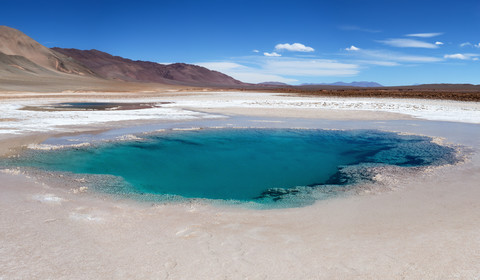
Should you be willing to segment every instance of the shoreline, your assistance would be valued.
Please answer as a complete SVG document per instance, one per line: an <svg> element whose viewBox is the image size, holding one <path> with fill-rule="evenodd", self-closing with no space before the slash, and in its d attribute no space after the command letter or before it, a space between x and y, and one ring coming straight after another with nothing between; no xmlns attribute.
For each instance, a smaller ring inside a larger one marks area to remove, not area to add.
<svg viewBox="0 0 480 280"><path fill-rule="evenodd" d="M379 121L390 120L411 120L424 119L457 122L480 123L480 102L474 102L409 99L398 100L391 98L300 97L289 94L242 92L219 92L203 91L199 92L177 91L179 92L168 91L164 93L147 92L137 95L130 93L98 93L92 92L81 96L64 96L60 93L45 94L23 93L12 95L6 94L0 95L0 155L6 153L14 144L15 139L30 139L34 142L42 141L35 139L36 135L53 135L61 133L74 133L95 130L102 131L119 127L144 123L189 121L210 118L228 118L236 116L254 116L262 118L278 117L338 120L375 120ZM78 102L140 102L159 103L158 108L138 110L90 111L66 111L50 112L17 110L25 106L42 106L55 103ZM172 104L161 104L169 101ZM14 100L16 105L12 106Z"/></svg>
<svg viewBox="0 0 480 280"><path fill-rule="evenodd" d="M255 120L241 120L242 126L236 126L232 124L220 126L201 126L202 122L195 122L193 126L164 128L166 124L143 126L134 126L91 133L74 133L55 135L48 138L40 144L30 144L26 147L22 148L22 152L26 150L35 150L50 151L67 149L76 149L81 147L102 145L127 141L147 141L151 135L170 134L180 131L215 130L243 130L247 129L264 130L318 130L323 131L334 130L338 131L369 130L405 135L425 137L432 143L455 150L455 163L451 163L414 166L407 167L384 163L380 163L372 165L367 163L359 163L343 166L341 170L358 170L352 175L344 175L354 181L346 184L323 185L318 189L314 188L306 192L315 200L313 203L338 197L345 197L366 194L376 194L395 189L392 182L405 179L407 177L419 176L434 169L439 169L464 164L469 155L466 147L444 142L444 138L389 130L370 129L320 128L317 124L303 123L307 126L297 127L293 126L289 121L282 118L283 121L271 119L259 122ZM310 205L294 201L290 202L299 206L280 206L276 204L265 204L253 200L249 201L183 197L171 194L165 195L152 193L148 194L131 193L119 194L95 190L95 177L104 176L95 174L78 174L67 172L48 170L39 170L35 168L13 166L13 168L3 168L9 173L13 172L36 178L37 182L46 183L53 187L61 187L67 182L79 189L91 190L96 195L100 195L112 200L123 199L139 202L167 204L188 203L196 201L214 206L218 206L250 208L258 210L303 207ZM367 177L360 182L355 182L354 175ZM94 185L87 187L86 182ZM14 157L21 156L20 151ZM81 177L81 181L77 185L77 180ZM106 180L112 175L105 175ZM333 187L329 192L323 188L329 189ZM55 177L62 177L56 181ZM305 188L299 185L300 189ZM228 122L233 122L229 118Z"/></svg>
<svg viewBox="0 0 480 280"><path fill-rule="evenodd" d="M309 278L324 279L367 278L384 279L453 278L474 279L480 274L480 266L477 261L480 250L480 206L477 201L480 196L480 135L479 124L420 120L393 114L368 114L360 121L340 121L358 115L360 111L336 112L336 116L323 112L302 112L304 106L290 109L275 108L263 114L264 107L256 108L222 109L220 105L209 110L218 95L207 95L180 97L178 107L194 109L186 105L189 98L201 102L208 112L229 112L237 117L201 119L161 120L164 127L191 128L203 122L214 125L219 122L230 123L234 118L259 126L318 126L328 129L338 129L341 123L345 129L372 128L444 138L446 142L467 146L473 149L468 161L461 164L429 169L414 177L386 175L382 179L396 188L392 191L367 193L321 201L306 207L262 211L231 207L219 207L194 200L187 203L152 205L94 195L88 190L66 184L63 188L58 188L24 175L17 175L15 170L0 174L2 181L0 201L0 225L3 244L0 248L0 278L46 278L69 279L74 278L95 279L114 276L121 279L158 278L187 278L206 279L231 277L259 279L265 278L280 279ZM122 125L130 122L118 122L107 125L103 123L79 126L85 128L116 129L122 133ZM283 113L310 117L279 120L272 115ZM65 126L60 133L85 133L72 126ZM142 127L152 127L152 120L136 120L132 122ZM3 135L0 140L22 145L18 140L9 140ZM263 96L246 97L262 101ZM232 97L219 95L227 101ZM54 131L50 130L44 133L51 136ZM318 118L322 114L331 119ZM34 138L39 132L30 132Z"/></svg>

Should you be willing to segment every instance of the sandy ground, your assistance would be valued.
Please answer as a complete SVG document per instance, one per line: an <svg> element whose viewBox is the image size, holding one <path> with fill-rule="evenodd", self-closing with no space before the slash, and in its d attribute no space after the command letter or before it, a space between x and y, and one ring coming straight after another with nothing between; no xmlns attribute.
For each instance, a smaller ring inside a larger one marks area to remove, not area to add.
<svg viewBox="0 0 480 280"><path fill-rule="evenodd" d="M336 120L343 119L363 121L353 123L356 128L378 128L444 137L445 141L470 147L472 151L466 163L429 170L413 178L401 173L383 177L384 187L392 191L368 193L318 202L310 207L276 210L255 210L210 205L203 203L153 205L112 199L75 186L53 186L25 175L15 169L0 171L0 279L292 279L479 279L480 273L480 149L479 103L474 103L415 100L413 104L388 99L316 99L262 94L232 95L225 93L190 94L170 92L162 95L144 94L137 97L126 94L86 94L81 97L63 97L56 95L5 97L0 103L0 140L4 154L12 152L12 148L43 141L48 135L118 127L137 122L175 122L221 118L227 115L255 115L261 120L268 117L293 117ZM173 101L172 105L132 115L115 112L35 112L18 110L20 106L51 103L66 100L87 101ZM448 122L432 121L446 117Z"/></svg>

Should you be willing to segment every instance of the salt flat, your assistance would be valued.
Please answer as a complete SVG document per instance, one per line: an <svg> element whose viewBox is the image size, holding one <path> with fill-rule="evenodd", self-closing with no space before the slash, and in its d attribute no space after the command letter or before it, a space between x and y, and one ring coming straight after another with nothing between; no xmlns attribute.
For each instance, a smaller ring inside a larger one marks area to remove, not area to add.
<svg viewBox="0 0 480 280"><path fill-rule="evenodd" d="M318 117L330 119L397 119L416 118L429 120L448 121L472 123L480 123L480 103L442 100L397 99L381 98L364 98L300 97L293 95L269 93L234 92L192 92L187 95L180 93L176 94L168 93L161 96L142 96L138 97L130 94L82 94L81 98L69 96L63 97L56 94L46 95L42 94L40 99L31 94L12 96L0 102L0 134L19 134L27 132L64 131L70 131L67 126L72 126L93 125L104 125L108 122L154 120L185 120L221 117L220 114L241 114L267 116ZM172 102L155 108L120 111L63 111L55 112L20 110L27 106L35 106L72 101L70 100L94 102L124 102L128 100L135 102ZM212 114L201 113L197 111L204 111Z"/></svg>
<svg viewBox="0 0 480 280"><path fill-rule="evenodd" d="M0 278L9 279L48 278L63 279L81 278L92 279L111 277L122 279L295 279L477 279L480 275L480 187L480 104L472 102L354 98L317 98L268 93L222 92L167 92L159 94L90 93L80 96L43 95L37 98L30 95L4 98L0 102L0 140L3 154L20 146L41 142L52 135L110 129L135 124L159 122L175 124L194 120L199 125L204 121L242 115L256 116L259 124L268 125L270 121L290 117L317 120L361 120L343 126L354 128L371 128L421 134L441 138L444 142L465 146L469 152L466 161L458 165L429 169L413 178L407 174L379 174L381 191L367 190L354 196L318 202L309 207L275 210L256 210L207 204L200 201L172 204L146 204L125 200L116 200L81 188L81 183L60 186L11 168L1 171L0 222ZM22 107L71 101L82 102L174 102L157 108L123 111L83 111L51 112L18 110Z"/></svg>

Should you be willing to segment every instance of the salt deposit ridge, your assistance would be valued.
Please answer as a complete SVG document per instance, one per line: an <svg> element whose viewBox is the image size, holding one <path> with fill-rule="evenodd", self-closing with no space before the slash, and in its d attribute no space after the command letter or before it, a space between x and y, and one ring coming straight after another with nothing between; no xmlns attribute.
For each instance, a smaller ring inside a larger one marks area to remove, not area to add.
<svg viewBox="0 0 480 280"><path fill-rule="evenodd" d="M300 97L293 95L271 93L237 92L201 92L188 95L177 95L169 93L161 97L156 96L150 97L132 98L131 102L173 102L169 104L163 104L158 107L134 110L80 111L61 111L21 110L26 106L38 106L67 101L54 93L46 98L23 98L15 101L11 100L0 100L0 135L21 134L31 132L68 131L67 127L92 125L118 121L189 120L223 117L214 113L201 113L202 110L221 108L233 108L247 110L276 109L291 109L300 111L305 109L322 111L335 110L343 111L347 113L354 111L397 113L421 119L440 121L448 121L470 123L480 123L480 103L440 100L372 98ZM130 102L130 100L108 97L102 98L83 95L74 99L78 100L81 98L90 102Z"/></svg>

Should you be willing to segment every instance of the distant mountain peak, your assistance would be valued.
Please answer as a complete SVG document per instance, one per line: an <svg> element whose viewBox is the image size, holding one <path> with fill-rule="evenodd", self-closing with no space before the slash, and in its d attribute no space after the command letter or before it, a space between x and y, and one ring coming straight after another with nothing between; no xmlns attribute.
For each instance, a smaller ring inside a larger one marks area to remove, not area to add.
<svg viewBox="0 0 480 280"><path fill-rule="evenodd" d="M301 84L304 85L322 85L341 86L361 87L382 87L384 86L380 84L375 82L367 81L354 81L349 83L338 81L340 82L330 83L311 83Z"/></svg>
<svg viewBox="0 0 480 280"><path fill-rule="evenodd" d="M289 86L291 85L281 82L272 81L268 81L266 82L258 83L258 85L262 85L275 86Z"/></svg>

